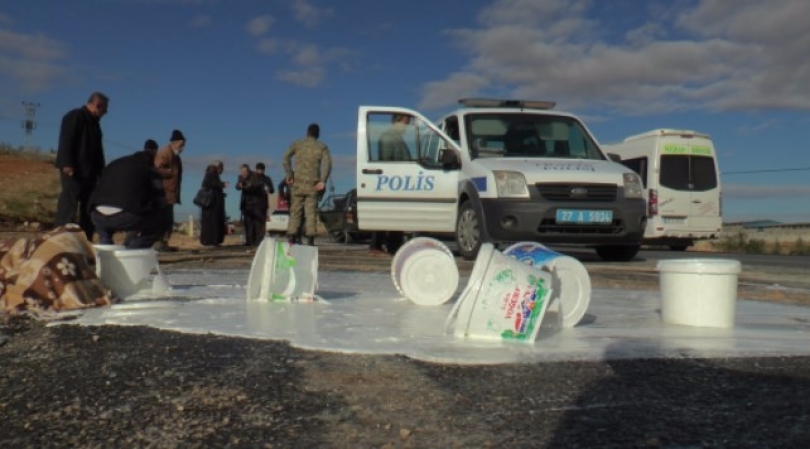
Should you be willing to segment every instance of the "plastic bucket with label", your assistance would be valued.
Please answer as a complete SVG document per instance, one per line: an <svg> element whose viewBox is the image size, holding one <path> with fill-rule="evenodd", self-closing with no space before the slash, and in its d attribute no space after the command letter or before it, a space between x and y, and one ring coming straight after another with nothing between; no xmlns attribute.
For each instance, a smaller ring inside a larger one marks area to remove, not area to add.
<svg viewBox="0 0 810 449"><path fill-rule="evenodd" d="M561 310L561 321L562 327L569 328L576 326L586 313L591 297L591 284L589 274L584 265L575 258L558 253L549 249L540 243L532 242L519 242L505 249L503 253L523 263L543 269L551 273L555 281L554 294L551 299L552 303L558 300Z"/></svg>
<svg viewBox="0 0 810 449"><path fill-rule="evenodd" d="M701 327L734 328L735 320L738 273L742 270L740 261L727 259L676 259L660 261L657 268L659 272L662 303L661 308L662 321L666 323Z"/></svg>
<svg viewBox="0 0 810 449"><path fill-rule="evenodd" d="M140 249L131 249L105 250L97 247L97 268L100 280L120 298L126 298L140 292L153 291L151 275L154 270L158 276L162 276L160 272L156 253L152 248Z"/></svg>
<svg viewBox="0 0 810 449"><path fill-rule="evenodd" d="M419 237L410 240L397 251L392 261L391 269L393 282L398 291L406 298L418 305L434 306L444 304L453 296L458 287L459 279L459 271L452 253L443 243L435 239L423 237Z"/></svg>
<svg viewBox="0 0 810 449"><path fill-rule="evenodd" d="M317 282L318 258L318 247L301 245L291 245L287 242L268 237L262 242L256 252L252 264L247 287L247 300L272 301L314 301Z"/></svg>
<svg viewBox="0 0 810 449"><path fill-rule="evenodd" d="M492 244L486 243L481 245L469 282L451 311L445 324L446 330L453 328L456 337L467 338L529 342L534 342L552 293L552 276L546 272L518 261L497 251Z"/></svg>

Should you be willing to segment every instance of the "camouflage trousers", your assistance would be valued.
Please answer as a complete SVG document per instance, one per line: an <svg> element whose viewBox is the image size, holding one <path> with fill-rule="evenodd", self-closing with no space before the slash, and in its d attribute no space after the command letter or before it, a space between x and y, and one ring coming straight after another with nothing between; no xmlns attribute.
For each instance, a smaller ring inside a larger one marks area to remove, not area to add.
<svg viewBox="0 0 810 449"><path fill-rule="evenodd" d="M304 194L294 191L291 196L290 217L288 225L288 236L298 235L301 225L303 214L304 224L304 235L308 237L313 237L317 234L318 208L318 193L314 192Z"/></svg>

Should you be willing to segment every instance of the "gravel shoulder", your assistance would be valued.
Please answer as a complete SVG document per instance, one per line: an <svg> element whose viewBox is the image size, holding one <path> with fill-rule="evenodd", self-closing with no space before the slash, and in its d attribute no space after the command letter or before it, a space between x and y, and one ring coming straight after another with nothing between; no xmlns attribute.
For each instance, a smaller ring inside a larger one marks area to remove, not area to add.
<svg viewBox="0 0 810 449"><path fill-rule="evenodd" d="M509 447L670 447L674 446L803 447L810 438L810 358L617 360L605 362L570 362L485 366L481 367L429 364L402 357L334 354L299 350L281 342L203 335L190 335L141 327L83 327L70 325L50 327L31 319L0 317L0 447ZM194 268L248 268L252 257L243 247L226 248L161 255L161 266L167 271ZM325 269L386 270L389 262L324 249L320 265ZM599 268L591 271L595 286L653 287L648 273L618 275ZM462 273L472 267L461 264Z"/></svg>

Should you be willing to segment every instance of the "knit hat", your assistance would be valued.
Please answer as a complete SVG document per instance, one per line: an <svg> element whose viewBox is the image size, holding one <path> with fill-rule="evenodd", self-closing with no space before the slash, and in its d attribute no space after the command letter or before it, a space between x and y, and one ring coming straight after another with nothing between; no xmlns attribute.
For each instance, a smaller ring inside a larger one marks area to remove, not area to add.
<svg viewBox="0 0 810 449"><path fill-rule="evenodd" d="M177 141L181 140L185 141L186 140L182 132L176 129L174 131L173 129L171 136L170 141Z"/></svg>
<svg viewBox="0 0 810 449"><path fill-rule="evenodd" d="M158 149L158 145L156 141L152 139L149 139L145 141L144 146L144 150L156 150Z"/></svg>

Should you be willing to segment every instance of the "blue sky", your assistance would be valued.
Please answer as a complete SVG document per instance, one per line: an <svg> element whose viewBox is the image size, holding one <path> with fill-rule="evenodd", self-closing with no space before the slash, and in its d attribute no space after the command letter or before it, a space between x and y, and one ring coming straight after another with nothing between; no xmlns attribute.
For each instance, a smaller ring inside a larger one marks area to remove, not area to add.
<svg viewBox="0 0 810 449"><path fill-rule="evenodd" d="M32 144L46 150L55 147L62 114L83 104L91 91L100 90L111 96L110 112L102 121L108 160L139 150L147 137L165 145L173 128L181 129L189 140L184 155L186 172L179 218L197 211L190 201L209 162L222 158L226 165L225 178L233 183L239 163L264 161L274 182L282 179L281 156L291 141L302 136L309 122L318 122L335 159L334 182L339 193L353 185L357 106L364 105L404 106L436 119L453 108L457 99L471 96L555 100L559 109L580 114L600 142L613 143L630 135L661 127L691 129L712 135L719 155L724 187L725 221L767 218L790 222L810 220L810 37L806 25L810 4L805 0L677 0L673 1L519 0L414 0L404 3L374 1L278 0L28 0L0 2L0 142L18 145L24 142L22 102L39 102ZM230 191L228 213L237 216L237 191ZM738 173L773 169L764 173Z"/></svg>

